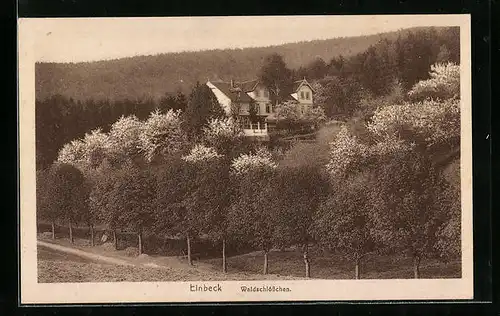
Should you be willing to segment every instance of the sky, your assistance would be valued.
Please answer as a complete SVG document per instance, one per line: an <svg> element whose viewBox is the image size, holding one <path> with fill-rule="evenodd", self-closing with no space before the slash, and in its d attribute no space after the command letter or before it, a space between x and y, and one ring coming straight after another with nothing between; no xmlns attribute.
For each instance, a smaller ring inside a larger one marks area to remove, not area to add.
<svg viewBox="0 0 500 316"><path fill-rule="evenodd" d="M90 18L20 19L21 32L30 32L35 37L35 60L45 62L75 62L111 59L141 55L154 55L162 53L225 48L237 48L266 46L301 41L373 34L418 26L431 26L454 25L450 20L438 15L400 16L377 15L372 16L263 16L231 17L172 17L150 18Z"/></svg>

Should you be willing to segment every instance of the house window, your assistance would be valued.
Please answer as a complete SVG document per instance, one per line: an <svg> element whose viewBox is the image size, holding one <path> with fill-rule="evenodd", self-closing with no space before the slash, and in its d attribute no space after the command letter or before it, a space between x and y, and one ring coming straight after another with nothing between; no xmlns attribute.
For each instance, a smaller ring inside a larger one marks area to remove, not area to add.
<svg viewBox="0 0 500 316"><path fill-rule="evenodd" d="M309 100L310 98L310 93L308 92L306 92L306 99Z"/></svg>
<svg viewBox="0 0 500 316"><path fill-rule="evenodd" d="M256 89L258 90L255 91L256 97L260 97L260 90Z"/></svg>
<svg viewBox="0 0 500 316"><path fill-rule="evenodd" d="M305 92L301 91L300 96L301 99L304 99L304 93Z"/></svg>
<svg viewBox="0 0 500 316"><path fill-rule="evenodd" d="M269 103L267 104L266 105L266 113L271 113L271 107Z"/></svg>

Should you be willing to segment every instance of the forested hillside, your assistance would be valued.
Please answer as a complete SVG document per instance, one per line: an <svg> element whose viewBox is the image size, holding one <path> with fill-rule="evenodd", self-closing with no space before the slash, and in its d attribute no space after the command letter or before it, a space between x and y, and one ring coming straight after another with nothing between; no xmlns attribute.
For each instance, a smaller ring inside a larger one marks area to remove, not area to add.
<svg viewBox="0 0 500 316"><path fill-rule="evenodd" d="M375 35L308 41L267 47L215 50L192 52L169 53L152 56L141 56L105 61L74 63L36 63L36 96L39 100L58 94L78 100L97 99L122 100L126 99L133 100L146 97L157 99L168 93L180 91L188 93L197 81L204 82L208 79L227 79L243 80L252 79L256 77L265 57L273 52L281 55L289 68L296 69L306 65L319 57L326 62L341 55L347 57L361 53L382 39L394 41L400 36L404 36L417 29L407 29L399 31Z"/></svg>
<svg viewBox="0 0 500 316"><path fill-rule="evenodd" d="M259 77L268 84L279 82L283 93L296 80L305 77L315 86L315 103L331 119L339 116L352 117L357 112L368 114L381 104L401 102L401 97L420 80L428 79L432 64L447 62L460 63L460 41L458 28L427 28L416 30L407 30L383 35L289 44L272 48L255 48L231 51L211 51L160 55L155 57L137 57L112 61L74 64L38 64L37 69L37 89L44 92L37 95L36 114L37 167L43 168L51 164L64 144L98 127L107 132L115 121L123 115L134 115L141 120L145 120L156 107L164 114L170 109L183 111L185 120L196 123L195 130L205 121L199 118L202 109L206 109L212 95L203 83L207 76L240 79ZM333 55L342 52L353 52L362 48L361 42L367 44L377 41L352 56L340 55L329 58L316 56L320 53ZM177 85L172 78L183 78L183 91L168 92ZM188 80L200 80L200 85L192 84Z"/></svg>

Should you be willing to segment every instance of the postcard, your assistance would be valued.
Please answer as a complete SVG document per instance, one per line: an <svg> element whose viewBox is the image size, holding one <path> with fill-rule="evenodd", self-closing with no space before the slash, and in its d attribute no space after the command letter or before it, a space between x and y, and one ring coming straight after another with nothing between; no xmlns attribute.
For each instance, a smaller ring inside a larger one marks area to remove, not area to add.
<svg viewBox="0 0 500 316"><path fill-rule="evenodd" d="M471 46L470 15L368 15L103 18L20 18L19 23L20 276L21 304L146 303L293 301L439 300L473 299L471 75Z"/></svg>

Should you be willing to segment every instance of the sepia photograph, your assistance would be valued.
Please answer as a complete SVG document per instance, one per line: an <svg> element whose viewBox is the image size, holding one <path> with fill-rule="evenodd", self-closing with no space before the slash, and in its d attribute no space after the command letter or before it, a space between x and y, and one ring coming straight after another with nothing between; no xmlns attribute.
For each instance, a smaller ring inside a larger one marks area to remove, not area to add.
<svg viewBox="0 0 500 316"><path fill-rule="evenodd" d="M19 19L19 63L21 301L28 303L77 303L425 299L472 299L472 166L470 72L470 23L468 15L399 15L333 16L283 16Z"/></svg>

